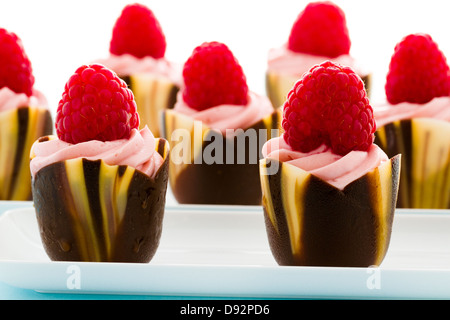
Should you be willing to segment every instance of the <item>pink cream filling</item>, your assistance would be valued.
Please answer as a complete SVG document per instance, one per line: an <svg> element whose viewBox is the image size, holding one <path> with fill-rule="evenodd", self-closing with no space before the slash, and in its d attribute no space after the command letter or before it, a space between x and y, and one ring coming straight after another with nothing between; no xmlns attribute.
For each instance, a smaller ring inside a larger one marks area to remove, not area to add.
<svg viewBox="0 0 450 320"><path fill-rule="evenodd" d="M201 121L208 126L225 134L227 129L244 129L248 128L268 115L274 112L274 108L269 100L266 96L260 95L253 92L249 93L247 105L228 105L226 104L217 106L201 111L196 110L187 105L182 98L182 92L178 93L177 101L174 107L175 111L191 117L195 120Z"/></svg>
<svg viewBox="0 0 450 320"><path fill-rule="evenodd" d="M373 107L374 115L378 127L381 127L389 123L399 120L418 118L432 118L450 122L450 97L446 97L438 97L425 104L417 104L404 102L395 105L391 105L387 102Z"/></svg>
<svg viewBox="0 0 450 320"><path fill-rule="evenodd" d="M48 103L44 95L40 91L33 89L32 96L28 97L25 93L17 93L11 90L7 87L3 87L0 91L0 112L16 109L22 107L36 107L48 109Z"/></svg>
<svg viewBox="0 0 450 320"><path fill-rule="evenodd" d="M273 72L289 76L300 77L306 72L309 71L312 66L316 65L328 60L332 61L339 64L353 68L360 76L369 73L363 69L356 62L354 58L349 55L342 55L335 58L331 58L323 56L318 56L309 54L299 53L289 50L286 44L278 48L274 48L269 51L268 58L268 72Z"/></svg>
<svg viewBox="0 0 450 320"><path fill-rule="evenodd" d="M130 54L116 55L111 54L108 58L96 60L96 63L102 64L112 70L119 75L126 76L138 74L151 74L166 78L177 85L182 86L182 70L180 66L163 58L157 59L149 56L142 58L138 58Z"/></svg>
<svg viewBox="0 0 450 320"><path fill-rule="evenodd" d="M285 141L283 136L271 139L263 146L262 153L264 157L278 160L282 162L291 164L318 177L339 189L342 190L350 183L376 168L382 163L388 160L387 156L377 145L373 144L368 151L353 151L344 156L334 154L327 146L323 145L308 153L303 153L292 149Z"/></svg>
<svg viewBox="0 0 450 320"><path fill-rule="evenodd" d="M133 167L153 178L163 162L161 155L155 149L156 140L147 126L140 130L133 129L130 138L105 142L94 140L76 144L71 144L56 138L43 142L36 141L32 147L31 152L35 156L30 163L30 169L33 177L42 168L56 162L79 158L85 158L89 160L96 160L100 159L109 165L125 165Z"/></svg>

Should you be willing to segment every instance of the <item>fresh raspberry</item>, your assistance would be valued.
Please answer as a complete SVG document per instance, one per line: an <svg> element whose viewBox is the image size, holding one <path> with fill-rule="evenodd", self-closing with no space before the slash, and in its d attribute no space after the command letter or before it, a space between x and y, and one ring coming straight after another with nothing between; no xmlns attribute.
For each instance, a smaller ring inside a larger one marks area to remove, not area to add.
<svg viewBox="0 0 450 320"><path fill-rule="evenodd" d="M402 102L406 102L424 104L437 97L450 95L450 73L446 58L429 34L410 34L404 38L395 47L394 53L391 59L385 85L385 89L387 100L392 104L396 104Z"/></svg>
<svg viewBox="0 0 450 320"><path fill-rule="evenodd" d="M0 88L7 87L17 93L24 93L28 96L32 96L32 90L35 80L32 71L31 63L24 50L21 39L17 35L0 27Z"/></svg>
<svg viewBox="0 0 450 320"><path fill-rule="evenodd" d="M125 6L120 16L114 25L112 37L110 44L110 53L117 55L130 54L138 58L150 56L156 59L164 57L166 48L166 39L161 27L153 12L145 6L140 4L130 4Z"/></svg>
<svg viewBox="0 0 450 320"><path fill-rule="evenodd" d="M225 44L218 42L206 42L194 49L192 54L186 62L183 69L183 74L185 87L183 91L183 100L191 107L198 110L203 110L220 104L245 105L248 100L248 88L245 75L242 68L230 50Z"/></svg>
<svg viewBox="0 0 450 320"><path fill-rule="evenodd" d="M58 106L56 117L56 131L59 139L73 144L91 140L109 141L129 138L131 130L139 127L139 118L133 94L124 81L117 76L113 71L99 64L80 66L66 83L64 92Z"/></svg>
<svg viewBox="0 0 450 320"><path fill-rule="evenodd" d="M353 150L366 151L373 142L376 126L373 115L373 110L369 102L362 79L350 68L328 61L313 67L298 80L290 92L284 106L284 112L282 126L284 130L284 140L295 150L307 153L324 144L330 147L335 154L344 155Z"/></svg>
<svg viewBox="0 0 450 320"><path fill-rule="evenodd" d="M292 28L288 42L288 47L291 51L334 58L340 55L349 53L351 44L347 27L345 15L341 8L330 2L327 1L323 2L315 2L309 3L299 15Z"/></svg>

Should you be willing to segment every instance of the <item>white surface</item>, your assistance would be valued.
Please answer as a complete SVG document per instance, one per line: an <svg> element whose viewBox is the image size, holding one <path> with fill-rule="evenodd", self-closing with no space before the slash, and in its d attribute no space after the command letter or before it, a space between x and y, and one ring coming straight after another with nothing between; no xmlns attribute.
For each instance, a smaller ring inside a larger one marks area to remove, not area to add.
<svg viewBox="0 0 450 320"><path fill-rule="evenodd" d="M309 1L302 0L231 0L227 1L195 0L188 1L180 0L140 0L152 10L161 24L168 42L166 58L184 64L194 47L205 41L222 41L230 47L244 68L251 89L261 93L265 93L264 78L268 50L286 42L291 28L297 16ZM46 94L54 113L66 82L78 66L107 56L113 26L123 7L135 1L117 0L112 1L102 0L63 0L16 0L12 1L0 1L0 26L15 32L21 37L34 68L37 88ZM373 102L384 98L384 84L390 58L396 43L409 33L425 32L431 35L448 58L450 54L449 20L450 2L446 0L425 1L421 0L335 0L337 4L345 11L352 43L351 53L374 72Z"/></svg>
<svg viewBox="0 0 450 320"><path fill-rule="evenodd" d="M450 214L449 210L435 211L419 211L397 210L388 254L380 268L351 268L283 267L277 265L272 256L267 241L261 207L195 206L173 206L166 209L163 234L157 253L150 264L53 262L49 261L40 243L34 208L13 209L0 216L0 280L13 286L47 292L68 292L149 294L162 295L294 298L322 297L331 298L450 298ZM78 287L73 287L70 282L74 275L73 270L77 271Z"/></svg>

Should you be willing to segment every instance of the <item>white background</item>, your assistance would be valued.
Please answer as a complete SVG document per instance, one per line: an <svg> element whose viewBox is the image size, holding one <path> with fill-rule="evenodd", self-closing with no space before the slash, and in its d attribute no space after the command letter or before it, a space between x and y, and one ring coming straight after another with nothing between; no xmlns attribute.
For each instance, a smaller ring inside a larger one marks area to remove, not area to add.
<svg viewBox="0 0 450 320"><path fill-rule="evenodd" d="M182 63L188 58L194 47L205 41L221 41L229 46L244 68L250 88L255 92L265 93L264 78L268 50L286 42L292 25L298 15L308 2L299 0L229 0L225 1L209 0L141 0L140 3L147 5L154 12L161 24L168 44L166 54L167 59ZM32 63L36 80L35 86L47 96L51 110L55 111L66 81L78 66L108 55L112 28L123 7L132 1L112 0L16 0L12 1L0 0L0 26L18 34ZM424 32L432 36L446 56L450 58L450 0L344 0L334 1L345 11L352 43L351 54L361 61L373 72L374 82L372 103L384 99L384 83L389 61L396 43L409 33Z"/></svg>

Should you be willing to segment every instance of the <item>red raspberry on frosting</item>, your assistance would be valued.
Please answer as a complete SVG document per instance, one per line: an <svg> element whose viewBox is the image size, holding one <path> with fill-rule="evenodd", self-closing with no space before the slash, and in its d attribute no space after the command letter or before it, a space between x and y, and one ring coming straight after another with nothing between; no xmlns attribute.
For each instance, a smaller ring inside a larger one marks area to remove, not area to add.
<svg viewBox="0 0 450 320"><path fill-rule="evenodd" d="M424 104L437 97L450 95L450 71L445 57L429 34L410 34L404 38L395 47L394 53L391 59L385 85L385 89L387 100L392 104L396 104L402 102L406 102Z"/></svg>
<svg viewBox="0 0 450 320"><path fill-rule="evenodd" d="M120 16L114 25L112 37L110 44L110 52L115 55L130 54L139 58L150 56L156 59L164 57L166 48L166 41L165 36L159 23L154 14L150 9L143 5L135 3L125 6Z"/></svg>
<svg viewBox="0 0 450 320"><path fill-rule="evenodd" d="M366 151L373 142L376 126L373 115L373 110L369 102L362 79L350 68L342 66L329 61L313 67L298 80L290 92L284 106L282 126L284 130L284 140L295 150L307 153L324 144L330 147L335 154L344 155L353 150Z"/></svg>
<svg viewBox="0 0 450 320"><path fill-rule="evenodd" d="M7 87L17 93L24 93L28 96L32 96L32 90L35 80L32 71L31 63L24 50L21 40L17 35L2 28L0 28L0 88Z"/></svg>
<svg viewBox="0 0 450 320"><path fill-rule="evenodd" d="M202 110L222 104L245 105L248 100L248 88L246 78L240 65L230 50L225 44L218 42L206 42L194 49L192 54L184 65L183 72L184 81L183 98L186 103L191 107L198 110Z"/></svg>
<svg viewBox="0 0 450 320"><path fill-rule="evenodd" d="M62 140L73 144L92 140L109 141L129 138L131 130L139 128L139 118L133 94L124 81L117 76L113 71L99 64L80 66L66 83L64 92L58 106L55 123L57 136Z"/></svg>
<svg viewBox="0 0 450 320"><path fill-rule="evenodd" d="M326 1L324 2L315 2L309 3L299 15L292 28L288 42L288 47L291 51L334 58L343 54L348 54L351 46L345 15L341 8L331 2Z"/></svg>

